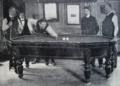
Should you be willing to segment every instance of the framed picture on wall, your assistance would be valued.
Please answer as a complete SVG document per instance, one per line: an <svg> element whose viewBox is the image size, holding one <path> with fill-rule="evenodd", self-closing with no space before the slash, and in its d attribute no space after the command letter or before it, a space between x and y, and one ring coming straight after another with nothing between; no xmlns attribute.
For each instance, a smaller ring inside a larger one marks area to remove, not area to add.
<svg viewBox="0 0 120 86"><path fill-rule="evenodd" d="M43 14L44 18L48 21L58 21L59 20L58 13L58 4L54 3L44 3L44 8L43 6L44 9L43 10L44 16Z"/></svg>
<svg viewBox="0 0 120 86"><path fill-rule="evenodd" d="M73 5L67 4L67 24L80 24L80 11L79 13L80 10L79 5L74 5L76 4Z"/></svg>

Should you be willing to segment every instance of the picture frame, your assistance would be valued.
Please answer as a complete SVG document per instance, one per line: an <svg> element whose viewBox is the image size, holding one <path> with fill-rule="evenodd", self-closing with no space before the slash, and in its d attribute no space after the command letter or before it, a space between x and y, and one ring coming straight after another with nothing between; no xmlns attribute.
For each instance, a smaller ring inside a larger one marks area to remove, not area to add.
<svg viewBox="0 0 120 86"><path fill-rule="evenodd" d="M59 13L58 8L58 4L56 3L44 3L43 6L43 17L48 21L59 21L59 18L58 11Z"/></svg>
<svg viewBox="0 0 120 86"><path fill-rule="evenodd" d="M66 6L67 10L67 24L70 25L79 25L80 23L80 8L79 4L67 4L67 8Z"/></svg>

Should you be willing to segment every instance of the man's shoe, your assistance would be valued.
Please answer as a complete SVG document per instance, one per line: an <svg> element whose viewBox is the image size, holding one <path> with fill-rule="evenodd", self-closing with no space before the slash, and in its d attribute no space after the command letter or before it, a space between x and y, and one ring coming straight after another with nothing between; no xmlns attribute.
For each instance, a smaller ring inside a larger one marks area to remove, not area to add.
<svg viewBox="0 0 120 86"><path fill-rule="evenodd" d="M26 68L29 68L29 65L26 65Z"/></svg>
<svg viewBox="0 0 120 86"><path fill-rule="evenodd" d="M13 68L12 66L10 69L11 72L14 72L15 70L14 66Z"/></svg>
<svg viewBox="0 0 120 86"><path fill-rule="evenodd" d="M49 64L49 62L45 62L46 66L50 65Z"/></svg>
<svg viewBox="0 0 120 86"><path fill-rule="evenodd" d="M56 66L56 63L55 62L51 62L52 65L55 66Z"/></svg>

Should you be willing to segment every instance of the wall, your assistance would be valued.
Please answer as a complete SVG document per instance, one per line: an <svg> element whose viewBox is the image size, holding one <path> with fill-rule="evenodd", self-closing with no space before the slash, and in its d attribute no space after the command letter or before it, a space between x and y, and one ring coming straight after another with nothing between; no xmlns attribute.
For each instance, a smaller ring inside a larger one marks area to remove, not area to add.
<svg viewBox="0 0 120 86"><path fill-rule="evenodd" d="M49 22L49 23L58 34L63 33L80 33L81 35L81 32L80 25L67 25L67 12L66 5L68 4L72 4L70 3L59 3L58 8L59 6L59 21L57 22ZM44 18L43 17L43 3L27 3L29 2L25 3L26 11L26 17L29 18L33 18L33 15L36 14L36 19ZM83 10L82 10L86 4L87 5L91 4L93 7L94 8L96 8L97 4L98 3L73 3L75 4L79 4L80 6L80 11L79 9L80 13L80 20L83 16ZM92 15L95 16L97 15L96 9L93 9L92 11Z"/></svg>
<svg viewBox="0 0 120 86"><path fill-rule="evenodd" d="M66 21L67 19L66 12L67 14L66 9L66 4L71 4L69 3L59 3L59 21L57 22L49 22L50 24L53 28L58 34L63 33L78 33L82 34L81 33L80 25L67 25L67 21ZM92 7L92 11L91 14L96 17L97 20L100 28L100 30L98 34L100 35L101 33L100 31L102 30L101 25L101 24L105 17L105 14L101 14L100 11L100 5L103 4L104 4L104 0L98 0L97 2L81 3L73 3L75 4L79 4L80 6L80 17L81 17L80 19L84 16L83 11L83 7L86 6L90 5ZM33 18L34 13L36 15L36 19L44 18L43 17L43 3L30 3L26 2L25 5L26 11L25 9L27 18ZM118 0L113 0L109 2L113 5L113 8L115 11L118 17L119 17L119 5Z"/></svg>

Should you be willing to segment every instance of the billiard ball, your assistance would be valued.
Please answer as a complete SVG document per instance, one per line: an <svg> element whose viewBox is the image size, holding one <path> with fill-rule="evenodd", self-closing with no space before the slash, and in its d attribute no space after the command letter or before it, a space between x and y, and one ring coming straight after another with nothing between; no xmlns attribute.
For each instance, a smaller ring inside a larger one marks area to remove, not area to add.
<svg viewBox="0 0 120 86"><path fill-rule="evenodd" d="M67 38L66 36L66 40L69 40L68 36Z"/></svg>
<svg viewBox="0 0 120 86"><path fill-rule="evenodd" d="M65 37L63 37L62 40L65 40Z"/></svg>

